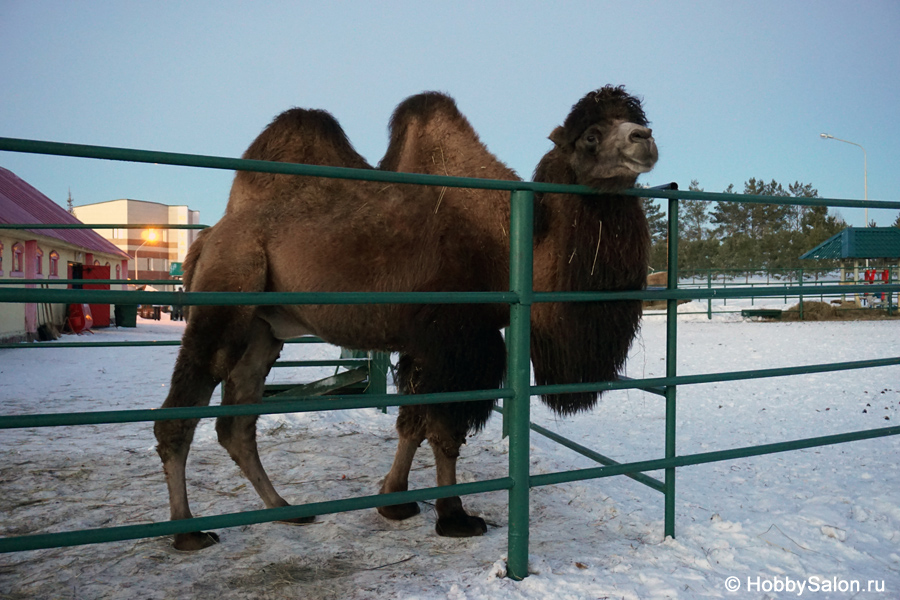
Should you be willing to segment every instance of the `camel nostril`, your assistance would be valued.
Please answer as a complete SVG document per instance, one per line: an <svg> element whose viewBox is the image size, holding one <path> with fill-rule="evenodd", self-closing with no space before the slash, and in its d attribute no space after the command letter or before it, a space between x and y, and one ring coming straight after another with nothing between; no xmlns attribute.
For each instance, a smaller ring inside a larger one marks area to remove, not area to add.
<svg viewBox="0 0 900 600"><path fill-rule="evenodd" d="M637 142L650 139L652 138L652 130L648 128L642 127L635 127L629 135L629 142Z"/></svg>

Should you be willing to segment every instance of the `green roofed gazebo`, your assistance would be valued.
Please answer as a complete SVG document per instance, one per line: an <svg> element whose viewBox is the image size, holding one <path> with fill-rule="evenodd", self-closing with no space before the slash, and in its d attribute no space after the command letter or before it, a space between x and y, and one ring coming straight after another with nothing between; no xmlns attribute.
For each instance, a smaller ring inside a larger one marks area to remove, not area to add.
<svg viewBox="0 0 900 600"><path fill-rule="evenodd" d="M849 227L799 257L801 259L836 259L840 260L865 259L885 260L893 264L900 258L900 228L892 227L871 227L865 228Z"/></svg>
<svg viewBox="0 0 900 600"><path fill-rule="evenodd" d="M859 281L860 261L864 262L863 268L872 268L889 271L900 265L900 228L892 227L848 227L799 257L801 259L840 260L841 281L846 283L848 270L852 267L854 273L853 280ZM889 281L894 278L889 275Z"/></svg>

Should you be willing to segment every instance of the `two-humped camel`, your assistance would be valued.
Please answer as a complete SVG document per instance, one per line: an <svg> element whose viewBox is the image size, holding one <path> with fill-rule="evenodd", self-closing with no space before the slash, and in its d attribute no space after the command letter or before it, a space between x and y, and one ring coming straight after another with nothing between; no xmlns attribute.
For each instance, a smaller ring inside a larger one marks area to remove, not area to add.
<svg viewBox="0 0 900 600"><path fill-rule="evenodd" d="M202 233L185 262L185 289L192 291L383 292L390 291L496 291L509 289L509 192L403 185L245 172L237 172L224 219ZM342 347L400 353L398 388L405 394L491 389L500 386L505 366L505 345L500 331L509 321L506 305L396 305L192 306L164 408L207 405L215 386L224 381L223 405L259 403L266 376L288 338L311 334ZM637 198L613 193L605 195L538 194L535 201L534 288L539 291L643 289L650 245L647 223ZM550 137L554 145L537 166L534 181L586 185L609 193L634 186L638 175L653 168L658 152L639 100L617 87L608 86L585 95ZM615 380L639 325L642 303L635 301L535 304L532 313L532 357L537 384ZM385 170L512 180L518 177L486 149L451 97L426 92L403 101L392 116L389 148L378 168ZM400 443L381 493L404 491L415 451L426 438L434 452L438 486L455 484L458 453L468 432L480 430L491 415L494 400L401 407L397 422ZM350 144L336 120L325 111L292 109L278 116L249 147L244 158L371 169ZM256 416L218 418L217 436L268 507L286 506L261 465L256 444ZM168 485L172 520L190 518L184 469L197 420L157 421L155 431ZM466 513L458 496L436 500L438 534L460 538L486 532L485 520ZM543 400L562 415L593 407L597 393L547 395ZM195 532L175 535L175 548L194 551L219 541L215 533ZM378 508L386 518L403 519L418 513L417 503Z"/></svg>

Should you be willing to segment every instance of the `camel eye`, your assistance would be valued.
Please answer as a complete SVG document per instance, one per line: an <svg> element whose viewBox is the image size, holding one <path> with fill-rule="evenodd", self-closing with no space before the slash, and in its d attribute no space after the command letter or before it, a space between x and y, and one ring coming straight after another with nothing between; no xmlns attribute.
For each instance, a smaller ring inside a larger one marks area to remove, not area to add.
<svg viewBox="0 0 900 600"><path fill-rule="evenodd" d="M591 134L591 135L586 136L585 141L590 144L596 144L597 142L597 138L595 135Z"/></svg>

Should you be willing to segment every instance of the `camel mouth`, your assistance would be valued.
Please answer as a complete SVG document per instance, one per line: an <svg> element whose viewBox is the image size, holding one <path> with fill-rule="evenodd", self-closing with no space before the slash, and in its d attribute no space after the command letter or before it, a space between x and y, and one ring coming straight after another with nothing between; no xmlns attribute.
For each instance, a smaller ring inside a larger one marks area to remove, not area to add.
<svg viewBox="0 0 900 600"><path fill-rule="evenodd" d="M641 174L646 173L652 170L657 162L657 158L654 155L644 160L637 160L627 157L624 165L623 166L636 174Z"/></svg>
<svg viewBox="0 0 900 600"><path fill-rule="evenodd" d="M627 146L622 149L620 156L623 162L623 166L639 174L648 172L653 169L658 160L658 149L654 139L651 135L641 136L632 135Z"/></svg>

